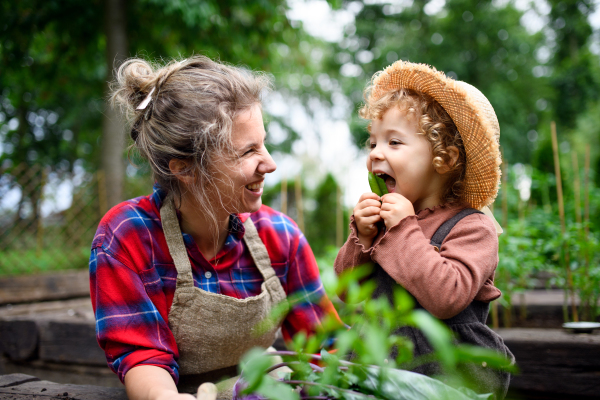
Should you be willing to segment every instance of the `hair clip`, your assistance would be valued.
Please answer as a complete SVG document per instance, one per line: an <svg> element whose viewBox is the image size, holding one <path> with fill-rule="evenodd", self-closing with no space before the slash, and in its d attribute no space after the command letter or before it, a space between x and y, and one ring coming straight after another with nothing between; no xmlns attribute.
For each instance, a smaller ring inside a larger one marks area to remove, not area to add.
<svg viewBox="0 0 600 400"><path fill-rule="evenodd" d="M155 90L155 88L152 88L152 89L144 100L140 103L136 109L137 110L144 110L152 99L152 97L151 97Z"/></svg>

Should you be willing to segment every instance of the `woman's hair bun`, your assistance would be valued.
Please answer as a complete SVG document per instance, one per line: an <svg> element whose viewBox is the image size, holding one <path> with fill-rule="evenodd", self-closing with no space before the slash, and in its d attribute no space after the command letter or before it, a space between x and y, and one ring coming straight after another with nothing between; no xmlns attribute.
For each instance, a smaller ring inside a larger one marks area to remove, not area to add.
<svg viewBox="0 0 600 400"><path fill-rule="evenodd" d="M157 77L153 66L145 60L133 58L122 63L116 72L116 80L111 84L112 100L113 104L118 105L126 114L130 123L133 123L135 119L133 116L137 107L144 100L155 85Z"/></svg>

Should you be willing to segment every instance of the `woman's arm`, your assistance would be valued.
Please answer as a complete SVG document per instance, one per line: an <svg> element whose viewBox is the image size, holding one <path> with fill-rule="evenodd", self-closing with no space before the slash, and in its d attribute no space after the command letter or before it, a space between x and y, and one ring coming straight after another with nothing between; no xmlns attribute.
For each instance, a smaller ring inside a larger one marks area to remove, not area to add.
<svg viewBox="0 0 600 400"><path fill-rule="evenodd" d="M164 400L171 399L190 400L195 399L195 396L188 394L179 394L174 381L170 374L164 369L160 367L149 365L140 365L129 370L125 376L124 383L129 400Z"/></svg>
<svg viewBox="0 0 600 400"><path fill-rule="evenodd" d="M167 323L167 307L162 290L161 281L154 269L142 270L142 277L135 271L123 263L128 261L121 256L121 262L109 254L104 245L92 249L90 260L90 286L92 303L96 319L96 333L99 345L105 352L109 367L124 381L124 377L130 369L139 365L148 365L159 366L172 375L172 380L176 378L178 369L176 359L177 346Z"/></svg>

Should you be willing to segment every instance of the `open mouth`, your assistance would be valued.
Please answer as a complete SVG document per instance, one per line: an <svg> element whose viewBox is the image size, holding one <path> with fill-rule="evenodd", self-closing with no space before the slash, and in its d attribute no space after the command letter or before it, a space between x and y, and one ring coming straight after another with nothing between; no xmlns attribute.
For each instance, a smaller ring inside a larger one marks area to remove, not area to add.
<svg viewBox="0 0 600 400"><path fill-rule="evenodd" d="M254 183L250 184L245 186L246 189L253 192L260 192L264 186L264 181L260 181L262 182Z"/></svg>
<svg viewBox="0 0 600 400"><path fill-rule="evenodd" d="M387 174L383 173L376 173L376 175L384 180L388 191L388 193L392 193L395 191L396 181L394 178Z"/></svg>

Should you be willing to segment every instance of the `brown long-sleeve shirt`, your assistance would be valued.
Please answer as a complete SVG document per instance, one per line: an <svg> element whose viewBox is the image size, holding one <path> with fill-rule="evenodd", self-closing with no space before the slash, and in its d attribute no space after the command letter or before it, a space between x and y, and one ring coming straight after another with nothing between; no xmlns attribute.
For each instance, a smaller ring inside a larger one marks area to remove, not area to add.
<svg viewBox="0 0 600 400"><path fill-rule="evenodd" d="M343 271L372 261L377 263L397 282L412 294L423 307L436 317L442 319L450 318L461 312L474 300L488 302L500 297L501 293L493 284L494 273L498 263L498 240L493 221L487 216L475 213L465 217L455 225L442 244L438 252L430 243L430 239L443 222L449 219L467 206L463 205L443 205L428 209L421 210L416 215L408 216L387 231L381 231L375 239L371 248L366 248L358 242L357 229L353 216L350 224L351 234L337 256L334 265L337 275Z"/></svg>

